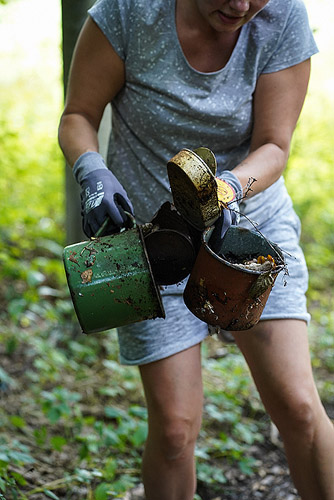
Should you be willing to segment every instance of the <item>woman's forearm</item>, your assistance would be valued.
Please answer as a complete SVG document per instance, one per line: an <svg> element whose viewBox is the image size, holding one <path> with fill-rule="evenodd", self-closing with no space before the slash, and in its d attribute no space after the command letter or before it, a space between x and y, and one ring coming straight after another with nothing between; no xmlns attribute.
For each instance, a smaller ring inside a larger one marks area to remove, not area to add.
<svg viewBox="0 0 334 500"><path fill-rule="evenodd" d="M59 138L59 143L65 157L69 165L72 167L75 162L80 155L88 151L94 151L98 152L99 147L98 142L98 138L96 129L90 123L85 116L77 113L70 113L62 115L60 122L58 134Z"/></svg>
<svg viewBox="0 0 334 500"><path fill-rule="evenodd" d="M232 170L234 174L238 177L243 188L244 192L250 179L253 178L257 180L252 185L252 191L248 191L247 198L251 197L267 188L275 182L281 175L285 168L288 156L289 155L278 146L272 143L268 143L261 146L257 149L251 152L244 161L243 161Z"/></svg>
<svg viewBox="0 0 334 500"><path fill-rule="evenodd" d="M248 197L252 196L272 185L282 174L285 168L288 158L291 140L305 98L310 72L310 60L301 63L280 71L260 75L256 87L253 106L254 112L253 128L251 146L251 154L233 170L244 188L251 177L258 179L252 186L253 191L248 193Z"/></svg>

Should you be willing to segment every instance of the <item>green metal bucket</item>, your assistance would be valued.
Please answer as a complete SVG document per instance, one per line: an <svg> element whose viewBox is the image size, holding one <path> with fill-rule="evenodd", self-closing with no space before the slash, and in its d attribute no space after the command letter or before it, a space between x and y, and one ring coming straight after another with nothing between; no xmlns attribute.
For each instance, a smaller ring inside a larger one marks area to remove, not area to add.
<svg viewBox="0 0 334 500"><path fill-rule="evenodd" d="M64 249L63 258L68 284L77 317L84 333L92 333L106 330L148 319L165 316L161 297L154 280L145 247L141 227L134 227L122 232L108 236L94 238L90 240L68 246Z"/></svg>

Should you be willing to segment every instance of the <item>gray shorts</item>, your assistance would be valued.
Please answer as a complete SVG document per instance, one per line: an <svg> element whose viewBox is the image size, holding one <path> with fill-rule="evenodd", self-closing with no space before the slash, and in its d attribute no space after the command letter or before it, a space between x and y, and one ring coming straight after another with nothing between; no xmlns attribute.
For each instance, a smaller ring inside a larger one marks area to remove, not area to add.
<svg viewBox="0 0 334 500"><path fill-rule="evenodd" d="M270 294L260 320L279 319L297 319L309 322L310 316L307 311L305 294L308 286L308 274L303 253L299 245L300 229L300 220L293 209L291 200L281 179L273 186L260 195L254 197L241 206L241 212L246 214L252 220L258 222L258 228L262 234L275 243L283 250L288 269L288 275L280 273ZM206 324L194 316L184 305L182 294L185 283L175 286L166 287L162 294L167 319L157 319L145 321L119 328L118 335L120 350L120 363L130 365L140 365L159 360L186 349L201 342L208 334L208 328ZM254 229L250 222L241 216L240 225L250 229Z"/></svg>

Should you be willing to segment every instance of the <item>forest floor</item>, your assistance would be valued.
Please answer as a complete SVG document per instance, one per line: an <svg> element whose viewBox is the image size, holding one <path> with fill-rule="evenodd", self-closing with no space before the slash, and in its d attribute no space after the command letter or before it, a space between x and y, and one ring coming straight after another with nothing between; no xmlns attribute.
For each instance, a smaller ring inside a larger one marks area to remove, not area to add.
<svg viewBox="0 0 334 500"><path fill-rule="evenodd" d="M281 442L276 430L268 420L264 433L264 439L262 443L253 444L249 450L249 454L256 460L254 475L248 475L242 474L237 463L224 465L217 462L217 466L221 465L227 482L222 486L220 491L203 482L198 481L197 493L202 500L253 500L257 499L274 500L295 500L300 499L291 481ZM30 487L36 487L40 484L51 484L63 476L64 470L69 469L71 465L76 459L74 450L64 450L60 452L46 453L45 449L42 447L34 452L36 464L24 472L24 476L29 483ZM0 406L10 408L12 413L22 413L22 405L26 404L24 390L21 395L16 392L2 396ZM141 483L124 495L123 500L144 500L143 488ZM62 497L61 490L55 491L59 498L80 498L80 493L76 487L73 497L67 493ZM43 492L36 493L28 497L34 500L45 500L49 497ZM35 429L43 428L44 423L37 414L36 420L32 423ZM13 441L17 438L17 431L6 430ZM82 488L82 499L87 498L87 489ZM16 500L12 496L5 496L6 500ZM24 443L24 437L20 437L20 441ZM24 382L21 387L25 386Z"/></svg>
<svg viewBox="0 0 334 500"><path fill-rule="evenodd" d="M260 499L267 500L296 500L300 499L292 483L284 453L279 438L268 421L267 434L263 445L254 445L250 451L252 455L256 460L257 470L254 475L248 476L240 474L240 470L236 464L229 467L224 473L227 483L221 487L221 492L213 491L206 485L199 481L198 484L197 492L202 500L256 500ZM143 485L139 485L125 495L122 500L145 500ZM271 441L274 433L275 444Z"/></svg>
<svg viewBox="0 0 334 500"><path fill-rule="evenodd" d="M25 421L25 426L21 428L15 428L8 426L4 429L9 440L13 442L17 439L33 448L35 463L24 468L17 468L16 471L24 477L28 484L22 489L31 493L26 497L32 500L46 500L50 498L81 500L96 498L84 484L76 484L72 492L72 485L63 481L64 471L71 471L78 458L78 451L77 447L65 446L59 451L48 448L44 446L33 445L32 435L37 436L47 423L40 411L35 412L33 403L30 398L31 383L27 381L26 372L29 365L22 362L26 358L24 353L19 349L11 360L7 359L4 367L16 380L16 389L2 392L0 400L0 411L7 412L13 415L20 415ZM198 480L197 498L203 500L298 500L299 497L291 481L281 441L276 428L271 423L268 417L261 415L263 441L250 444L246 454L255 459L253 473L248 475L242 473L237 461L227 462L217 458L214 463L217 468L221 468L226 480L225 484L211 486L207 481ZM143 486L139 483L131 490L124 494L123 500L144 500ZM38 489L43 485L49 485L56 496L53 497ZM334 405L327 408L330 418L334 419ZM8 500L15 500L20 498L7 493L4 498ZM59 425L58 433L62 434L63 430ZM138 394L138 404L143 403ZM136 473L136 477L140 477L139 468ZM121 498L122 497L118 496L108 498ZM52 431L57 433L57 428Z"/></svg>
<svg viewBox="0 0 334 500"><path fill-rule="evenodd" d="M240 470L237 465L230 465L228 469L223 472L228 482L221 487L221 492L213 491L205 484L198 482L197 492L202 500L301 500L292 482L289 471L282 444L276 428L268 421L268 425L264 442L259 445L253 445L249 451L256 460L256 472L252 475L246 475L240 474ZM140 484L125 495L122 500L145 500L143 485ZM325 408L333 421L334 418L334 408Z"/></svg>

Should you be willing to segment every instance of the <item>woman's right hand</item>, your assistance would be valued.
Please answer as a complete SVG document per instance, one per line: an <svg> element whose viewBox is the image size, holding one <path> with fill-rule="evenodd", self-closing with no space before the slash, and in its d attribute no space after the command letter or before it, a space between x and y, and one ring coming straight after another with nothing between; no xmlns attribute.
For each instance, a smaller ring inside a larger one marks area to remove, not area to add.
<svg viewBox="0 0 334 500"><path fill-rule="evenodd" d="M73 173L81 187L81 209L83 229L88 238L94 236L108 217L111 220L103 234L111 234L126 226L128 218L125 212L133 214L133 208L131 203L125 190L112 172L107 168L101 155L95 152L87 152L79 157L73 168Z"/></svg>

